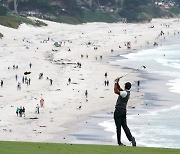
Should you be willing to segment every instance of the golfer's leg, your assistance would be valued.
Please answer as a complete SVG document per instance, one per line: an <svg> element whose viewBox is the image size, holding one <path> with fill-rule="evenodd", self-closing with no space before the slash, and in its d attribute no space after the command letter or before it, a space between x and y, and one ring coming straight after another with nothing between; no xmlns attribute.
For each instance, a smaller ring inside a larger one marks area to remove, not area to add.
<svg viewBox="0 0 180 154"><path fill-rule="evenodd" d="M117 142L120 146L121 142L121 117L117 115L119 114L115 111L114 115L114 119L116 127L117 137Z"/></svg>
<svg viewBox="0 0 180 154"><path fill-rule="evenodd" d="M127 137L129 141L132 141L132 135L129 128L128 128L127 124L126 117L123 117L122 122L122 126Z"/></svg>

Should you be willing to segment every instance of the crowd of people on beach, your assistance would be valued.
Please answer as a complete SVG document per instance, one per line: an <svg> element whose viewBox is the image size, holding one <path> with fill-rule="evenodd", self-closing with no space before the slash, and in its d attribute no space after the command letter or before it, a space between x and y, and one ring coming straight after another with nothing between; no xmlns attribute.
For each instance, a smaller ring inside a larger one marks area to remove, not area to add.
<svg viewBox="0 0 180 154"><path fill-rule="evenodd" d="M31 84L31 78L27 76L32 73L30 72L25 72L22 78L22 85L23 84L27 84L27 86ZM17 82L18 82L17 85L17 90L21 90L21 82L17 80L19 79L19 77L17 73L15 76L16 83ZM108 86L109 86L109 80L107 79L108 75L106 71L104 75L105 77L104 83L105 87ZM124 41L124 46L128 48L126 49L130 49L131 47L131 42L129 41L125 42ZM43 106L42 103L42 99L40 105L40 107L37 103L36 110L37 112L35 113L39 113L39 108ZM92 42L88 42L88 46L92 45L94 46L94 50L98 50L98 47L94 45L93 44ZM40 73L39 74L39 79L43 79L44 73L42 72ZM21 107L20 106L18 113L21 116L23 112L21 112L21 110L25 110L25 108L21 109ZM83 65L79 62L77 62L77 68L81 68L82 66ZM53 83L53 79L47 77L48 81L49 80L51 86ZM157 37L163 36L166 34L161 30L159 36ZM20 67L17 65L13 65L12 67L13 69L17 69ZM68 81L67 85L70 85L71 84L71 80L73 79L69 78L68 77ZM85 91L85 96L86 100L88 96L88 92L86 89ZM31 61L29 64L29 68L32 69L32 64ZM4 82L5 81L1 80L1 87L3 87ZM138 81L137 83L138 91L139 89L140 81ZM50 40L49 36L48 38L45 42L44 40L43 43L48 41ZM81 58L85 57L83 56L85 55L81 54ZM100 59L102 59L102 55L99 55ZM126 35L127 31L125 30L123 30ZM114 52L114 49L111 49L111 52ZM86 58L88 58L88 54L86 54ZM65 46L65 42L64 40L64 44ZM60 44L62 45L62 41ZM119 47L120 48L121 48L120 44ZM97 57L96 55L96 59L97 61ZM10 69L10 67L7 68ZM155 47L155 42L154 45ZM70 43L72 43L71 41ZM112 31L111 32L112 34Z"/></svg>
<svg viewBox="0 0 180 154"><path fill-rule="evenodd" d="M24 107L21 106L19 107L17 107L16 110L16 115L20 117L24 116L25 118L25 107L23 106ZM39 104L37 104L35 109L35 113L39 114L40 112L40 108L44 107L44 99L40 99L40 100Z"/></svg>
<svg viewBox="0 0 180 154"><path fill-rule="evenodd" d="M16 111L16 115L20 117L24 116L25 118L25 107L19 106L21 107L17 107Z"/></svg>

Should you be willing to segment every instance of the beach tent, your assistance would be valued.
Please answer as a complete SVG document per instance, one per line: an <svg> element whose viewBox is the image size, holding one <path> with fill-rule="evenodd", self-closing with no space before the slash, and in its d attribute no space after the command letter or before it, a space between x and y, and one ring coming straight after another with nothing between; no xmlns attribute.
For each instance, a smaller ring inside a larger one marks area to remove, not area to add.
<svg viewBox="0 0 180 154"><path fill-rule="evenodd" d="M58 42L54 42L54 45L58 45L59 43Z"/></svg>
<svg viewBox="0 0 180 154"><path fill-rule="evenodd" d="M57 47L61 47L61 44L58 42L54 42L54 45Z"/></svg>

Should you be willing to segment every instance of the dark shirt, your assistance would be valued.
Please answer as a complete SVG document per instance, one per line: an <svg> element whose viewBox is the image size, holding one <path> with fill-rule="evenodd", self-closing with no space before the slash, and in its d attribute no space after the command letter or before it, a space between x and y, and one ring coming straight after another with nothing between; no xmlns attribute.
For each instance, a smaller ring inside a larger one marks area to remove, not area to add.
<svg viewBox="0 0 180 154"><path fill-rule="evenodd" d="M130 95L130 91L121 91L119 96L117 100L115 108L118 109L122 109L126 110L128 100L129 100ZM126 93L127 92L126 96L122 97L124 96L120 94L125 92Z"/></svg>

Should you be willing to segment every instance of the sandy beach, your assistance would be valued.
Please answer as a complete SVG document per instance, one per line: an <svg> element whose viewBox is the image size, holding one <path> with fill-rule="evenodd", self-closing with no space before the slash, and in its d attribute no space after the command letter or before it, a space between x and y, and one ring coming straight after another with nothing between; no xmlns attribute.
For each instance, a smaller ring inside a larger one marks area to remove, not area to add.
<svg viewBox="0 0 180 154"><path fill-rule="evenodd" d="M151 23L137 24L115 23L110 24L104 23L91 23L79 25L68 25L45 21L49 25L46 27L35 27L28 25L22 24L18 30L0 26L0 31L4 36L0 41L0 80L3 80L3 85L0 89L0 110L1 114L0 121L0 140L17 141L50 142L63 142L68 143L72 141L72 136L68 134L73 131L74 126L87 119L91 115L114 111L114 107L117 97L113 92L114 79L131 71L131 67L127 68L115 66L109 64L109 59L118 55L135 52L143 48L153 48L155 42L160 46L164 39L173 36L179 32L180 23L178 19L154 19ZM143 96L143 93L137 93L135 87L131 94L130 106L139 109L143 98L135 96ZM136 81L142 78L134 73L122 79L121 83L128 81ZM25 116L20 117L16 115L16 108L21 106L25 108ZM44 99L44 106L40 108L40 114L35 112L37 104L40 105L40 99ZM30 84L23 83L23 76L30 80ZM54 42L62 43L61 46L55 47ZM109 86L104 85L104 80L109 80ZM131 48L127 50L127 42L130 42ZM19 81L22 89L16 89ZM43 73L43 77L39 79L39 73ZM24 75L24 72L32 72L28 75ZM86 89L88 93L86 98L85 94ZM70 84L68 81L69 77L71 80ZM52 86L49 80L52 79ZM107 78L104 76L107 72ZM30 69L30 62L32 65Z"/></svg>

